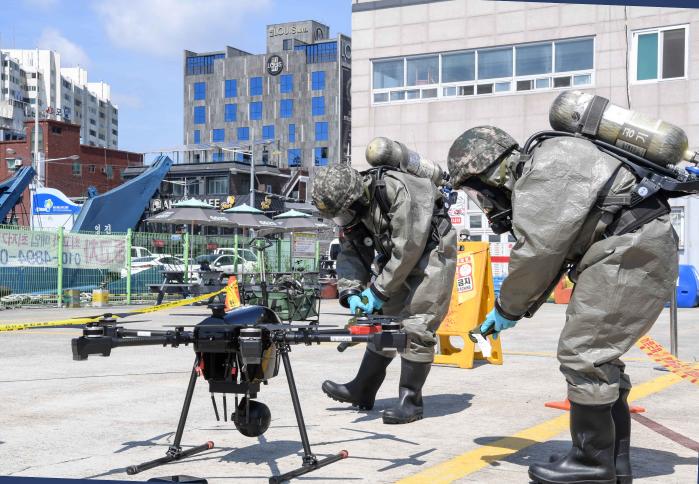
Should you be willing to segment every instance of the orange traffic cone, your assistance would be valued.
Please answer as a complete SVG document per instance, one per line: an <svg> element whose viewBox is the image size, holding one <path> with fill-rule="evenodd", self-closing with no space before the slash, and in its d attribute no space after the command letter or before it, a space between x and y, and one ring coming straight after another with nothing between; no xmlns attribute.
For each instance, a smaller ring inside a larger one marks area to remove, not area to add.
<svg viewBox="0 0 699 484"><path fill-rule="evenodd" d="M566 399L562 401L553 401L544 403L545 407L563 410L570 411L570 400ZM643 413L647 410L643 407L639 406L629 405L630 413Z"/></svg>
<svg viewBox="0 0 699 484"><path fill-rule="evenodd" d="M224 308L226 312L238 307L241 305L239 290L236 276L229 276L227 285L225 291L225 303Z"/></svg>

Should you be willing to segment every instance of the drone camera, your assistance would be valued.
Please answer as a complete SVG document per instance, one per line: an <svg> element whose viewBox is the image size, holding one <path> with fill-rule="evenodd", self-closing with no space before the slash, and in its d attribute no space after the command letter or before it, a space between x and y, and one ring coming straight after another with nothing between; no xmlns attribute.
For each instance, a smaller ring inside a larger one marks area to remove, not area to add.
<svg viewBox="0 0 699 484"><path fill-rule="evenodd" d="M262 362L263 352L262 331L260 328L252 327L248 327L240 329L239 342L241 357L244 365L258 365Z"/></svg>

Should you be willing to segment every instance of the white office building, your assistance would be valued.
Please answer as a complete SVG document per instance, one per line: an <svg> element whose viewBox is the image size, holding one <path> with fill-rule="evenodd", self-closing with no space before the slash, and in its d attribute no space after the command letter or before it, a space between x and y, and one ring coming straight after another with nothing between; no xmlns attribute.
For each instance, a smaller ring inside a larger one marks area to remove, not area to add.
<svg viewBox="0 0 699 484"><path fill-rule="evenodd" d="M495 125L509 132L520 144L536 131L550 129L547 110L561 90L576 89L596 93L616 104L674 123L686 131L693 149L699 148L699 9L689 9L509 1L463 0L353 0L352 27L352 164L359 168L367 167L363 149L374 136L391 137L445 166L449 145L466 129L480 125ZM699 265L699 200L695 197L673 200L673 220L680 239L681 263ZM479 240L501 240L488 230L485 218L475 206L469 206L460 221Z"/></svg>
<svg viewBox="0 0 699 484"><path fill-rule="evenodd" d="M87 71L80 67L62 67L59 53L49 50L17 49L0 50L0 140L11 140L24 136L24 121L34 117L34 109L38 105L40 118L59 120L81 125L81 142L87 145L111 148L118 148L118 109L111 101L110 86L103 82L88 82Z"/></svg>

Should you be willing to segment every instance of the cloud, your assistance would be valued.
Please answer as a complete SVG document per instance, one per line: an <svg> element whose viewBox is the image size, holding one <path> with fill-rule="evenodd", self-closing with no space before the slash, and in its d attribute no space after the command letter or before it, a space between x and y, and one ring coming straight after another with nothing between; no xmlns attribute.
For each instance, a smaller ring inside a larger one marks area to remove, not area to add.
<svg viewBox="0 0 699 484"><path fill-rule="evenodd" d="M112 101L120 108L124 108L139 109L143 107L143 101L139 96L131 94L121 93L113 93L112 97Z"/></svg>
<svg viewBox="0 0 699 484"><path fill-rule="evenodd" d="M184 49L197 50L209 50L218 49L238 31L245 26L245 14L263 11L271 4L271 0L141 0L136 4L131 0L103 0L95 7L104 24L108 36L113 44L119 47L149 54L160 57L181 57Z"/></svg>
<svg viewBox="0 0 699 484"><path fill-rule="evenodd" d="M88 66L90 62L87 54L80 46L72 42L63 36L57 29L48 27L43 30L37 44L40 49L50 49L59 53L61 57L61 63L63 67L74 66L80 65L82 67Z"/></svg>

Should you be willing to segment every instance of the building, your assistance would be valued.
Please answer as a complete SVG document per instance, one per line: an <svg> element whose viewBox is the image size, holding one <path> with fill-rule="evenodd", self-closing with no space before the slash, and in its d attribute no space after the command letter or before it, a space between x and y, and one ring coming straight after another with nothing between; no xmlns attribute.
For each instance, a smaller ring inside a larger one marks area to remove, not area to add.
<svg viewBox="0 0 699 484"><path fill-rule="evenodd" d="M277 182L261 183L260 190L277 194L285 186L285 194L306 200L306 185L314 167L348 159L350 143L350 110L349 91L351 47L349 38L340 34L331 40L329 26L310 20L266 26L267 50L265 54L251 54L229 46L223 51L200 53L184 51L184 126L185 162L191 165L212 165L187 168L193 172L219 173L223 177L235 170L223 190L232 195L249 192L249 183L232 179L236 173L248 176L251 154L259 174L258 164L270 172L276 170L282 175ZM209 185L201 179L200 187Z"/></svg>
<svg viewBox="0 0 699 484"><path fill-rule="evenodd" d="M504 129L522 143L537 130L549 129L548 108L560 91L571 88L597 93L612 102L676 124L686 131L693 149L699 148L699 12L693 9L472 0L353 0L352 164L364 168L363 149L374 136L389 136L444 165L451 142L468 128L489 123ZM690 222L699 210L696 196L673 200L673 222L680 238L681 263L699 265L699 224ZM487 222L476 206L469 204L464 222L476 239L500 240L487 229Z"/></svg>
<svg viewBox="0 0 699 484"><path fill-rule="evenodd" d="M95 187L98 193L103 193L114 188L123 183L126 168L143 166L143 154L81 144L81 126L54 120L42 120L39 124L39 148L42 160L47 160L41 170L44 186L59 189L70 198L78 201L85 198L89 187ZM21 166L32 164L34 157L34 123L28 120L25 125L25 133L20 140L0 141L0 181L9 178ZM23 206L17 209L17 222L21 225L29 225L29 193L25 192Z"/></svg>
<svg viewBox="0 0 699 484"><path fill-rule="evenodd" d="M118 145L118 109L111 101L110 86L103 82L88 82L88 75L86 70L80 67L62 67L59 53L49 50L6 49L1 51L0 106L0 140L11 140L23 137L25 120L33 118L38 99L39 113L40 119L51 119L79 125L82 144L116 149Z"/></svg>

